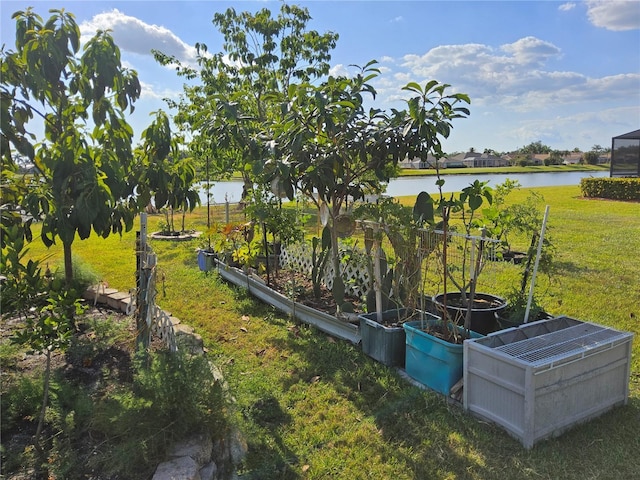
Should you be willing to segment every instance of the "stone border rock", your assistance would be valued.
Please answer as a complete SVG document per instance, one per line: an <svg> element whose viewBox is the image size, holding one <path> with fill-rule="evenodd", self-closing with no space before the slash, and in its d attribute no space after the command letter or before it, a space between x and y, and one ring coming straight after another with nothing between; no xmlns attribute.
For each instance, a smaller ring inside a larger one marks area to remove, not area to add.
<svg viewBox="0 0 640 480"><path fill-rule="evenodd" d="M174 445L169 451L169 458L158 465L151 480L224 480L236 478L235 468L245 456L248 450L246 442L238 430L232 428L219 440L214 443L209 434L196 434ZM102 284L88 288L84 294L83 298L96 304L102 304L126 314L131 314L131 295L107 287ZM184 349L194 355L203 355L205 351L202 337L196 333L192 327L181 323L179 319L167 313L179 347ZM223 389L228 390L221 371L209 361L213 377L222 383Z"/></svg>

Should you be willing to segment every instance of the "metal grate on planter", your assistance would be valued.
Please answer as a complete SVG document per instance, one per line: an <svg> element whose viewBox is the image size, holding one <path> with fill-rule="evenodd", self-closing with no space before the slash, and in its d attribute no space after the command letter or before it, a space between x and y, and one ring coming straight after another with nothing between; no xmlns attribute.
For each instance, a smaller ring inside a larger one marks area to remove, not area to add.
<svg viewBox="0 0 640 480"><path fill-rule="evenodd" d="M580 355L598 347L626 338L628 334L594 324L577 322L579 323L561 330L498 347L495 350L529 363L533 366L549 365L550 367L558 362L566 362L568 358L574 355Z"/></svg>
<svg viewBox="0 0 640 480"><path fill-rule="evenodd" d="M566 317L557 317L494 333L486 337L466 341L464 345L464 405L466 410L500 425L530 449L540 439L559 434L576 424L597 416L615 406L628 403L632 334L603 326Z"/></svg>

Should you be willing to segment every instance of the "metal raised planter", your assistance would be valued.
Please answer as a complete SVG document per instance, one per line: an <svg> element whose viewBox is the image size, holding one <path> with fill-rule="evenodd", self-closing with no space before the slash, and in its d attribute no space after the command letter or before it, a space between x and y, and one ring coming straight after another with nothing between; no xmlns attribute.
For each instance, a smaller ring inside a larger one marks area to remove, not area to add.
<svg viewBox="0 0 640 480"><path fill-rule="evenodd" d="M246 289L255 297L275 307L284 313L293 316L299 320L312 325L320 330L342 339L347 340L354 344L358 344L361 340L360 332L358 326L328 314L294 301L267 286L263 280L258 277L246 274L241 270L218 261L218 273L224 279L236 285Z"/></svg>

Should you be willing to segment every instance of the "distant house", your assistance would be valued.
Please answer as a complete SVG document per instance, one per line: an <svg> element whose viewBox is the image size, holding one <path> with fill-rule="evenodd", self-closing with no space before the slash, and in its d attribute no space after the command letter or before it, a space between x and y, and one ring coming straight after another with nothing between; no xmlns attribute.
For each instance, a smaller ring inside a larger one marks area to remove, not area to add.
<svg viewBox="0 0 640 480"><path fill-rule="evenodd" d="M437 158L434 156L428 153L426 161L422 161L418 158L408 159L408 158L401 162L398 163L401 168L412 169L432 169L436 167Z"/></svg>
<svg viewBox="0 0 640 480"><path fill-rule="evenodd" d="M462 168L466 166L463 162L465 154L461 153L462 154L458 154L441 159L440 166L443 168Z"/></svg>
<svg viewBox="0 0 640 480"><path fill-rule="evenodd" d="M484 153L478 156L474 156L473 161L473 167L501 167L508 166L508 160L498 156L491 154Z"/></svg>
<svg viewBox="0 0 640 480"><path fill-rule="evenodd" d="M401 168L414 169L431 169L435 168L437 163L440 168L447 168L500 167L509 166L509 159L491 154L472 152L467 152L444 158L438 161L434 156L429 154L425 163L416 158L412 160L407 159L399 164Z"/></svg>
<svg viewBox="0 0 640 480"><path fill-rule="evenodd" d="M548 153L545 153L541 154L533 154L530 156L530 160L531 164L536 165L544 165L545 160L546 160L550 158L550 154Z"/></svg>
<svg viewBox="0 0 640 480"><path fill-rule="evenodd" d="M567 165L577 164L581 163L583 157L583 153L581 152L572 152L569 154L564 156L563 159L562 164Z"/></svg>

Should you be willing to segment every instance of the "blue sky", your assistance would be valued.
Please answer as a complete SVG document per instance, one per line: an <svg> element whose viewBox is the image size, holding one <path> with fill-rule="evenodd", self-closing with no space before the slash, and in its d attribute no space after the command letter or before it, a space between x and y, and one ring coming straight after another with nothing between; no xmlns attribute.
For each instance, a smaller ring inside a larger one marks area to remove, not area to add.
<svg viewBox="0 0 640 480"><path fill-rule="evenodd" d="M504 153L539 140L555 149L588 149L597 144L610 148L611 137L640 128L640 1L595 0L562 2L550 1L319 1L293 2L308 8L312 17L309 28L324 32L330 30L341 35L331 61L333 73L347 73L351 64L363 65L374 58L383 72L374 84L379 93L375 105L380 108L404 108L402 86L411 81L422 83L432 79L452 85L452 90L471 95L471 117L456 121L450 138L444 142L446 152L493 149ZM3 1L0 5L0 43L13 48L15 27L11 14L30 5L43 17L48 17L48 8L64 8L74 14L84 36L90 36L98 29L111 29L125 65L138 71L144 92L129 120L138 135L150 122L149 112L167 108L162 98L179 96L183 82L171 70L157 65L149 52L154 47L188 62L193 60L195 42L206 43L210 52L221 51L222 38L211 22L214 14L232 6L238 11L268 8L276 14L281 3L274 1L110 1Z"/></svg>

